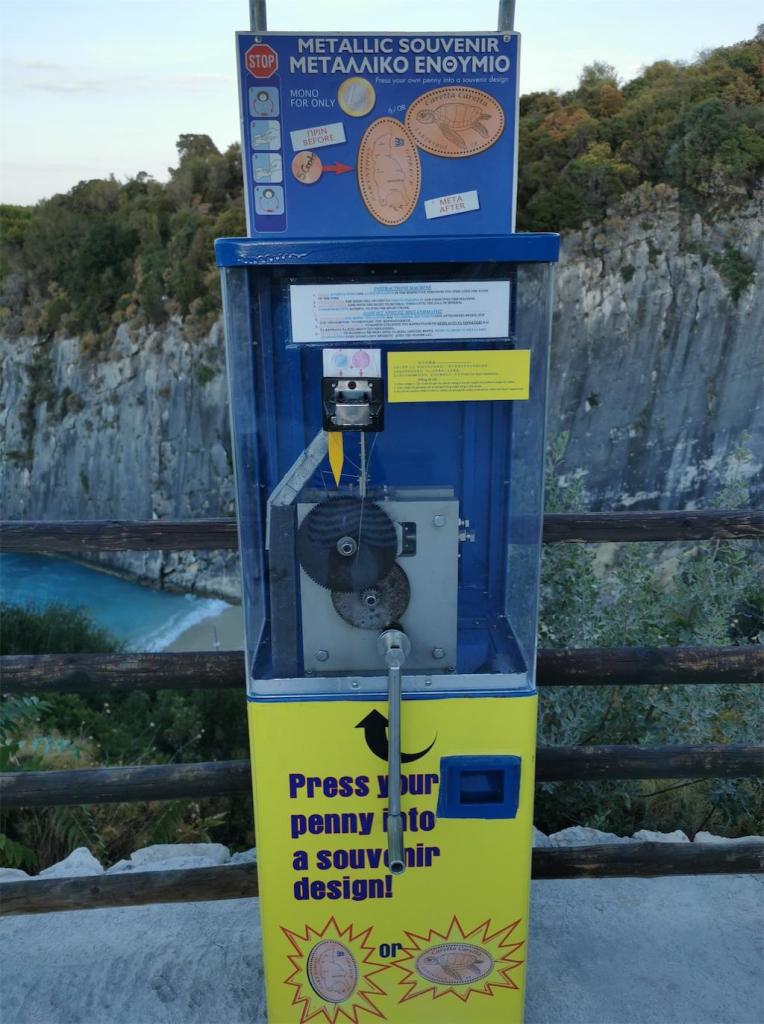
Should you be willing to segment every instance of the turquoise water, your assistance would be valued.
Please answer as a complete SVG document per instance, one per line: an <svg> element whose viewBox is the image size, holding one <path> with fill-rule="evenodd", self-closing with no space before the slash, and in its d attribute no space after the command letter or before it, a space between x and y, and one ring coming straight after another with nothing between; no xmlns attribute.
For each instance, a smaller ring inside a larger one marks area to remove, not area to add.
<svg viewBox="0 0 764 1024"><path fill-rule="evenodd" d="M39 606L55 601L74 607L84 607L98 624L106 628L133 651L161 651L190 627L225 610L229 606L221 600L165 592L140 585L69 560L41 555L13 554L0 554L0 599L15 604L33 603Z"/></svg>

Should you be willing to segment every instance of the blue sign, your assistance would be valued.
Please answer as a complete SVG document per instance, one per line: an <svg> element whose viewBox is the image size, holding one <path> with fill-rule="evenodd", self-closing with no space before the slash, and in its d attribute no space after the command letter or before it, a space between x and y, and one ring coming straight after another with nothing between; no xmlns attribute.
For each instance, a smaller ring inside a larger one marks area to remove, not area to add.
<svg viewBox="0 0 764 1024"><path fill-rule="evenodd" d="M460 35L237 34L242 133L242 147L249 236L271 238L370 238L504 235L513 231L516 188L519 36L515 33L476 33Z"/></svg>

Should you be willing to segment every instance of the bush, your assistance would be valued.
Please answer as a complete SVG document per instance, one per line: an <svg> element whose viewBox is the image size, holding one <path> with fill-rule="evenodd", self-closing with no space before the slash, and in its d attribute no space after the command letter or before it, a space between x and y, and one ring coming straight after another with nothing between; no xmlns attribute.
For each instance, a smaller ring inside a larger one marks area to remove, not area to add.
<svg viewBox="0 0 764 1024"><path fill-rule="evenodd" d="M13 771L167 762L175 760L199 761L248 756L244 701L241 694L200 691L185 694L174 691L138 691L110 696L51 695L45 698L7 696L0 705L0 770ZM213 838L240 845L253 843L251 810L247 800L220 799L10 810L0 813L0 866L42 868L61 859L79 845L86 845L104 861L114 861L140 847L156 842L207 841ZM119 650L122 645L83 610L60 605L18 607L0 603L0 654L105 653Z"/></svg>
<svg viewBox="0 0 764 1024"><path fill-rule="evenodd" d="M759 542L727 541L685 545L674 549L667 563L665 545L622 545L611 567L602 571L595 546L552 544L545 548L542 567L540 647L562 647L761 643L764 639L764 562ZM762 693L756 686L705 685L697 686L649 686L546 688L540 692L539 743L550 745L712 743L757 742L762 715ZM677 783L652 781L542 784L537 793L536 817L538 826L547 833L579 823L626 835L642 828L665 831L681 828L690 835L709 826L727 835L745 835L760 831L764 817L764 786L757 778L733 781L712 779ZM547 511L580 511L582 506L580 477L562 483L556 472L567 439L563 436L554 444L548 465ZM726 470L732 481L719 494L720 507L740 507L747 498L740 471L749 454L742 447L730 459Z"/></svg>

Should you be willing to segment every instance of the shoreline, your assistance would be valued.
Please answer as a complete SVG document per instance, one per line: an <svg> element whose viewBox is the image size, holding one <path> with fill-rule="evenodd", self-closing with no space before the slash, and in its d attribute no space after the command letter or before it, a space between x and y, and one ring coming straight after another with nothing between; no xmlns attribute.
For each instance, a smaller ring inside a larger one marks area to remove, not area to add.
<svg viewBox="0 0 764 1024"><path fill-rule="evenodd" d="M163 651L172 652L242 651L244 647L244 634L243 609L241 605L228 604L226 608L215 614L209 616L185 630L170 644L162 648Z"/></svg>

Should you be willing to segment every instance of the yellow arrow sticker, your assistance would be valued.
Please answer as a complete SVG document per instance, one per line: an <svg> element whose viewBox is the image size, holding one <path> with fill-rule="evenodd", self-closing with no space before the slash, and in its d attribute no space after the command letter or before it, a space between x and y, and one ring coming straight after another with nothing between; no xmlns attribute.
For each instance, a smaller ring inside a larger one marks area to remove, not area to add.
<svg viewBox="0 0 764 1024"><path fill-rule="evenodd" d="M338 431L329 431L327 437L328 457L334 480L336 485L339 486L344 460L344 445L342 432Z"/></svg>

